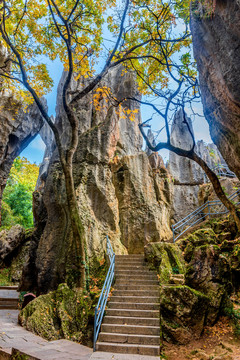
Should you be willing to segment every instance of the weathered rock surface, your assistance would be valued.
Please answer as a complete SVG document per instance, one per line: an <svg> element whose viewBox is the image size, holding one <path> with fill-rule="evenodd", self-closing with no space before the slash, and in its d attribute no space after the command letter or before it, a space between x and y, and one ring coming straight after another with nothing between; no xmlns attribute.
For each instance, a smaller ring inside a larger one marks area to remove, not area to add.
<svg viewBox="0 0 240 360"><path fill-rule="evenodd" d="M194 55L197 61L204 112L206 118L209 124L211 136L231 170L240 178L240 123L239 119L240 115L240 64L239 60L240 56L240 4L238 0L215 1L212 5L208 2L198 1L192 1L191 31L192 29Z"/></svg>
<svg viewBox="0 0 240 360"><path fill-rule="evenodd" d="M187 261L185 279L188 286L205 294L209 299L209 305L205 323L212 326L222 314L233 314L231 298L230 297L233 292L237 293L239 290L239 272L240 268L239 253L240 250L238 234L236 225L231 216L220 219L212 219L205 222L202 227L190 234L185 238L178 241L177 243L183 252L186 263Z"/></svg>
<svg viewBox="0 0 240 360"><path fill-rule="evenodd" d="M176 222L182 219L197 208L199 206L199 200L198 195L201 184L206 181L204 172L198 164L191 160L177 155L174 153L170 152L169 161L169 170L174 179L173 213L173 218ZM176 146L186 150L190 150L193 144L193 141L191 133L193 134L191 119L183 115L183 111L179 109L174 118L171 130L171 143ZM225 163L215 144L210 144L206 145L203 141L198 141L195 146L196 153L207 163L210 168L213 168L217 165L223 164Z"/></svg>
<svg viewBox="0 0 240 360"><path fill-rule="evenodd" d="M175 274L180 274L184 275L186 271L184 259L181 251L178 246L179 245L169 243L159 242L154 243L150 243L146 245L144 249L145 255L146 260L158 271L159 277L160 285L167 284L171 283L171 277Z"/></svg>
<svg viewBox="0 0 240 360"><path fill-rule="evenodd" d="M199 189L198 196L198 200L200 205L201 205L206 202L209 201L219 200L215 192L211 183L205 183L207 184L202 184ZM238 179L239 178L227 178L223 177L225 178L220 178L220 182L227 196L229 196L235 193L238 188L240 187L240 183ZM240 201L240 196L238 196L233 200L237 201L235 202Z"/></svg>
<svg viewBox="0 0 240 360"><path fill-rule="evenodd" d="M229 314L235 322L236 332L239 327L239 323L233 306L231 294L238 293L240 286L239 278L240 270L240 248L236 225L231 216L221 219L211 219L205 222L200 228L173 244L160 242L146 244L145 249L145 256L147 260L157 271L159 275L160 289L161 321L163 337L166 341L181 344L186 344L199 337L206 326L214 325L220 316Z"/></svg>
<svg viewBox="0 0 240 360"><path fill-rule="evenodd" d="M161 288L160 297L161 300L160 307L161 305L162 329L165 339L170 342L182 344L186 344L195 338L199 338L203 330L206 316L208 311L209 302L209 298L203 294L186 286L166 286L166 285Z"/></svg>
<svg viewBox="0 0 240 360"><path fill-rule="evenodd" d="M18 282L21 280L23 268L26 262L28 261L29 257L29 251L31 244L31 235L27 237L25 233L25 240L24 242L17 251L15 255L12 259L11 261L10 272L9 276L12 282Z"/></svg>
<svg viewBox="0 0 240 360"><path fill-rule="evenodd" d="M131 121L128 116L112 106L109 110L105 99L100 100L100 107L93 103L93 94L89 94L85 99L77 104L76 111L80 125L78 148L74 158L74 179L80 214L86 236L86 246L89 256L102 256L105 245L104 236L108 234L114 249L116 253L143 253L144 245L149 241L167 240L171 236L170 223L171 201L171 179L159 156L155 154L150 165L147 155L142 151L142 141L138 125L140 118L139 111L135 117L135 121ZM70 276L72 259L75 250L71 248L71 230L69 226L64 180L56 149L52 146L51 157L47 169L34 196L35 201L34 212L39 232L38 236L39 242L34 242L30 257L31 261L25 269L22 288L35 286L43 292L56 288L57 284L66 280ZM122 69L118 68L111 72L103 83L112 89L113 95L120 99L127 96L139 96L133 74L129 73L122 76ZM56 118L56 124L63 131L62 140L67 145L69 129L64 122L65 116L61 103L61 84L60 82ZM125 104L129 110L139 109L139 104L130 101ZM73 83L72 88L81 85ZM32 276L32 284L28 283Z"/></svg>
<svg viewBox="0 0 240 360"><path fill-rule="evenodd" d="M6 184L10 170L14 160L34 138L40 130L43 124L43 120L35 104L30 105L25 111L22 104L13 96L15 95L4 89L0 91L0 105L1 109L0 116L0 211L1 209L1 204L2 194ZM0 46L0 64L2 63L7 55Z"/></svg>
<svg viewBox="0 0 240 360"><path fill-rule="evenodd" d="M25 231L23 227L19 225L15 225L9 230L2 230L0 233L0 262L4 262L8 260L6 259L11 256L14 251L24 242L25 236Z"/></svg>
<svg viewBox="0 0 240 360"><path fill-rule="evenodd" d="M169 228L170 211L171 201L171 188L168 181L170 177L164 168L157 167L157 172L153 172L147 156L144 152L133 156L124 156L117 163L112 165L113 179L113 183L118 203L121 237L121 241L128 250L129 253L142 253L145 244L149 242L157 241L161 238L166 241L171 235Z"/></svg>
<svg viewBox="0 0 240 360"><path fill-rule="evenodd" d="M91 341L92 332L89 333L88 324L93 313L92 303L89 296L87 296L79 290L72 290L65 284L60 284L56 291L50 292L46 295L42 295L29 303L19 314L19 321L22 326L40 336L48 340L55 340L65 338L69 340L76 341L82 344L87 344L89 340Z"/></svg>
<svg viewBox="0 0 240 360"><path fill-rule="evenodd" d="M25 264L29 259L29 249L32 241L32 237L33 229L25 230L21 225L15 225L9 230L2 230L0 233L0 267L9 268L9 280L12 282L19 282L22 276L23 268Z"/></svg>
<svg viewBox="0 0 240 360"><path fill-rule="evenodd" d="M202 292L210 298L209 308L208 309L207 324L212 325L216 320L226 304L227 299L232 290L232 280L230 266L227 258L221 254L220 248L216 245L202 245L194 249L190 263L187 267L186 278L186 284L195 289Z"/></svg>

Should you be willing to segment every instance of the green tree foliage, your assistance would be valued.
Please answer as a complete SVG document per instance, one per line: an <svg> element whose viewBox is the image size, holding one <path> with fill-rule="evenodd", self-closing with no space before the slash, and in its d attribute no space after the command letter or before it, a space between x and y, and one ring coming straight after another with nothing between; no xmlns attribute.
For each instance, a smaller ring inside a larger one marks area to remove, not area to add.
<svg viewBox="0 0 240 360"><path fill-rule="evenodd" d="M33 227L32 199L32 192L34 191L39 171L39 167L35 164L31 164L26 158L17 157L14 162L12 167L6 187L3 194L2 211L2 226L7 227L12 226L16 224L20 224L26 228Z"/></svg>

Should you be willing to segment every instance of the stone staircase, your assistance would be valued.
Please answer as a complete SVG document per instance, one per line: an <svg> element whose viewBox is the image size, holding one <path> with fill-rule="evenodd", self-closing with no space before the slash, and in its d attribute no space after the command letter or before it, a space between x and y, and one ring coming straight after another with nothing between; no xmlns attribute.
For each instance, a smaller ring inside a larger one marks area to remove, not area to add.
<svg viewBox="0 0 240 360"><path fill-rule="evenodd" d="M157 274L149 269L145 264L143 255L116 255L116 266L115 275L116 281L113 293L108 304L96 347L98 351L103 351L116 353L135 354L155 356L160 356L160 321L159 286Z"/></svg>
<svg viewBox="0 0 240 360"><path fill-rule="evenodd" d="M18 301L19 295L17 291L17 286L0 286L0 310L14 310L18 309Z"/></svg>
<svg viewBox="0 0 240 360"><path fill-rule="evenodd" d="M185 279L184 274L173 274L172 276L171 274L170 280L170 284L175 285L184 285L185 283Z"/></svg>

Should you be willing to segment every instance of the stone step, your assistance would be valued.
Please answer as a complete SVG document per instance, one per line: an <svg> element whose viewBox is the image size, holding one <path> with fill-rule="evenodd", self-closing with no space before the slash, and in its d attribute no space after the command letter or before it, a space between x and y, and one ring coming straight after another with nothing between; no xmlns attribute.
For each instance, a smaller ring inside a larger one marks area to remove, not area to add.
<svg viewBox="0 0 240 360"><path fill-rule="evenodd" d="M116 273L117 281L122 280L132 281L136 281L136 277L141 284L141 281L148 280L153 280L157 281L157 276L154 274L150 274L152 273L142 275L130 273L128 274L117 274Z"/></svg>
<svg viewBox="0 0 240 360"><path fill-rule="evenodd" d="M153 271L149 270L147 267L143 270L140 270L136 269L132 270L124 269L117 269L115 270L115 274L116 276L123 275L141 275L153 275L157 276L157 273Z"/></svg>
<svg viewBox="0 0 240 360"><path fill-rule="evenodd" d="M0 304L5 305L3 304L8 303L13 304L11 303L15 304L13 303L18 303L18 298L0 298Z"/></svg>
<svg viewBox="0 0 240 360"><path fill-rule="evenodd" d="M97 351L103 351L116 353L133 354L146 355L155 356L159 356L160 354L160 346L149 345L129 344L108 343L106 342L97 342L96 347Z"/></svg>
<svg viewBox="0 0 240 360"><path fill-rule="evenodd" d="M149 289L145 290L141 290L137 289L133 290L121 290L117 288L114 288L113 295L116 296L136 296L134 297L141 296L148 296L150 293L152 297L153 296L159 297L159 290L153 290L149 291Z"/></svg>
<svg viewBox="0 0 240 360"><path fill-rule="evenodd" d="M159 309L157 310L146 310L128 309L121 309L108 308L106 311L106 315L109 316L129 317L139 317L158 318L160 317L160 313Z"/></svg>
<svg viewBox="0 0 240 360"><path fill-rule="evenodd" d="M141 265L136 265L134 266L130 265L126 265L120 264L122 265L116 265L115 268L115 272L120 271L125 271L123 270L132 271L151 271L147 266Z"/></svg>
<svg viewBox="0 0 240 360"><path fill-rule="evenodd" d="M111 298L111 302L120 302L133 303L137 302L144 303L155 303L159 302L159 296L118 296L112 295Z"/></svg>
<svg viewBox="0 0 240 360"><path fill-rule="evenodd" d="M99 340L100 342L119 343L138 344L145 345L159 345L160 341L160 340L159 336L147 335L124 334L116 333L109 333L101 332L99 336Z"/></svg>
<svg viewBox="0 0 240 360"><path fill-rule="evenodd" d="M184 285L185 283L185 279L186 278L182 277L171 276L169 282L171 284L180 285Z"/></svg>
<svg viewBox="0 0 240 360"><path fill-rule="evenodd" d="M129 279L129 277L120 278L120 280L118 276L117 280L116 278L115 287L119 285L126 285L126 284L131 286L132 285L137 286L140 288L145 285L159 285L159 282L157 278L152 279L146 278L148 279Z"/></svg>
<svg viewBox="0 0 240 360"><path fill-rule="evenodd" d="M147 260L146 262L144 257L130 257L132 258L126 257L118 257L116 254L115 258L115 262L117 263L124 262L133 262L131 263L138 262L142 262L147 263Z"/></svg>
<svg viewBox="0 0 240 360"><path fill-rule="evenodd" d="M115 266L117 267L121 266L119 267L127 267L125 266L134 267L149 267L146 265L148 264L143 261L133 261L135 262L129 261L117 261L116 263L115 261Z"/></svg>
<svg viewBox="0 0 240 360"><path fill-rule="evenodd" d="M15 287L15 285L13 286L0 286L0 290L17 290L18 288L17 284Z"/></svg>
<svg viewBox="0 0 240 360"><path fill-rule="evenodd" d="M119 302L114 302L110 301L108 304L108 308L113 309L128 309L147 310L159 310L160 306L160 304L158 303L143 303L137 302L133 303Z"/></svg>
<svg viewBox="0 0 240 360"><path fill-rule="evenodd" d="M132 284L124 284L120 285L115 285L114 287L114 291L125 291L123 290L132 291L142 289L139 291L148 291L148 294L153 292L154 291L158 291L159 293L159 286L157 285L142 285L140 286Z"/></svg>
<svg viewBox="0 0 240 360"><path fill-rule="evenodd" d="M172 274L171 277L182 278L184 278L184 274Z"/></svg>
<svg viewBox="0 0 240 360"><path fill-rule="evenodd" d="M129 325L140 325L145 326L149 325L150 326L159 326L159 318L152 318L134 317L130 317L110 316L106 315L104 318L103 324L104 323L110 324Z"/></svg>
<svg viewBox="0 0 240 360"><path fill-rule="evenodd" d="M0 304L0 310L17 310L18 308L18 304L3 304L5 305Z"/></svg>
<svg viewBox="0 0 240 360"><path fill-rule="evenodd" d="M12 354L12 348L0 348L0 359L3 360L11 360Z"/></svg>
<svg viewBox="0 0 240 360"><path fill-rule="evenodd" d="M126 255L115 255L115 259L143 259L145 258L144 254L130 254Z"/></svg>
<svg viewBox="0 0 240 360"><path fill-rule="evenodd" d="M103 323L101 327L101 331L103 332L114 333L131 334L146 335L151 335L160 336L160 327L158 326L154 326L134 325L129 325L111 324Z"/></svg>

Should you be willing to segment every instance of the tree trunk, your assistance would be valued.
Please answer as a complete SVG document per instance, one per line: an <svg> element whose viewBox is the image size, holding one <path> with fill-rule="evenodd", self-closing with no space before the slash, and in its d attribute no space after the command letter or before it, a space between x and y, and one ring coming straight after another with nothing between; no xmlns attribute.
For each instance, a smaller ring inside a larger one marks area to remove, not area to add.
<svg viewBox="0 0 240 360"><path fill-rule="evenodd" d="M68 209L70 214L71 225L72 235L73 236L72 241L73 247L76 253L75 254L77 262L77 266L79 270L79 275L77 278L77 287L85 289L86 287L86 275L85 271L86 267L85 250L85 242L84 231L79 214L76 196L75 192L73 176L72 169L72 164L68 164L63 166L62 164L65 178L66 193L68 205Z"/></svg>
<svg viewBox="0 0 240 360"><path fill-rule="evenodd" d="M228 210L233 217L236 223L239 233L240 231L240 219L238 210L234 204L230 201L226 195L223 190L220 182L217 176L208 166L205 161L200 158L196 153L193 153L193 155L192 159L198 163L205 172L209 179L212 184L216 194L221 201Z"/></svg>

